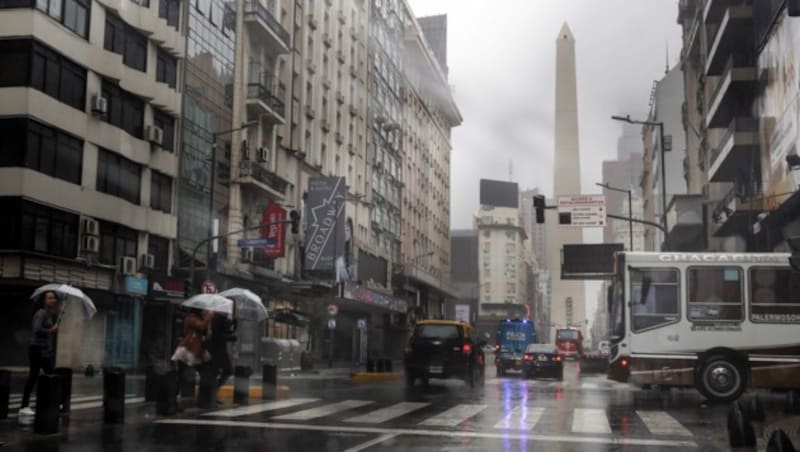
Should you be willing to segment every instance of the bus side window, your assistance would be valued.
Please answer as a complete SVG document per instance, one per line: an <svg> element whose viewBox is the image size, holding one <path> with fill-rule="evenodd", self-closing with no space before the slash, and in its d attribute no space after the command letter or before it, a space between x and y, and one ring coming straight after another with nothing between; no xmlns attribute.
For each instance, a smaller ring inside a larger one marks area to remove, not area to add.
<svg viewBox="0 0 800 452"><path fill-rule="evenodd" d="M674 323L679 320L679 273L677 269L639 269L635 272L631 272L631 295L632 329L636 332Z"/></svg>
<svg viewBox="0 0 800 452"><path fill-rule="evenodd" d="M743 299L742 270L738 267L692 267L687 270L688 292L688 318L692 321L743 321Z"/></svg>

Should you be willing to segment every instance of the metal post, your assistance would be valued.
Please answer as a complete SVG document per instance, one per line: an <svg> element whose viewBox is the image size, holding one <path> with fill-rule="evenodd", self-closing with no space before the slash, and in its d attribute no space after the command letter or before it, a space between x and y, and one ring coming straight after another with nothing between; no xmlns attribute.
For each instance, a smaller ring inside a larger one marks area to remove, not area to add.
<svg viewBox="0 0 800 452"><path fill-rule="evenodd" d="M661 167L662 191L662 221L664 229L664 241L662 247L665 248L664 251L670 251L670 248L668 236L667 211L666 196L666 181L665 158L665 154L666 150L664 144L664 123L662 122L655 123L659 126L660 134Z"/></svg>
<svg viewBox="0 0 800 452"><path fill-rule="evenodd" d="M633 239L633 224L632 217L633 219L632 204L632 190L628 189L629 211L628 215L631 219L629 221L629 251L634 251Z"/></svg>
<svg viewBox="0 0 800 452"><path fill-rule="evenodd" d="M214 235L214 199L215 189L216 167L217 139L217 135L215 132L212 136L211 159L210 182L209 205L209 231L208 236L211 237ZM213 240L209 240L207 248L207 274L210 276L212 270L213 248Z"/></svg>

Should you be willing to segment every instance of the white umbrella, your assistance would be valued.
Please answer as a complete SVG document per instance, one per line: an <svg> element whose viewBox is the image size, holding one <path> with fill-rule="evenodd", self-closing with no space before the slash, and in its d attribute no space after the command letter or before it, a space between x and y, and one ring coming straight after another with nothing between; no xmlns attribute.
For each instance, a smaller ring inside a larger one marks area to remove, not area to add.
<svg viewBox="0 0 800 452"><path fill-rule="evenodd" d="M76 302L82 304L87 317L91 318L96 314L97 310L91 299L79 289L73 286L66 284L51 283L42 286L36 289L30 297L35 301L44 293L52 290L64 304L64 309L69 302ZM63 315L63 307L62 312Z"/></svg>
<svg viewBox="0 0 800 452"><path fill-rule="evenodd" d="M230 299L220 295L221 294L198 294L184 301L181 305L186 307L212 311L217 313L221 313L226 315L231 316L233 303Z"/></svg>
<svg viewBox="0 0 800 452"><path fill-rule="evenodd" d="M261 297L247 289L239 288L232 288L219 293L220 295L233 300L237 303L238 316L240 319L260 322L266 320L268 313L263 304Z"/></svg>

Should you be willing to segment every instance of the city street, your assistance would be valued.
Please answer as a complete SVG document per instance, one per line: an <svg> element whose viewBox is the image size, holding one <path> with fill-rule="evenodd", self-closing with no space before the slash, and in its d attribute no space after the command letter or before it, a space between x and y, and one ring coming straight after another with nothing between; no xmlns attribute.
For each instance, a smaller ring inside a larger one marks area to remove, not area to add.
<svg viewBox="0 0 800 452"><path fill-rule="evenodd" d="M73 396L73 413L65 419L61 434L42 436L20 430L14 419L0 422L0 438L9 450L44 451L137 450L231 450L282 451L313 450L339 451L398 450L557 450L561 451L596 450L728 450L726 423L728 405L706 405L694 390L642 390L606 380L602 375L579 376L579 364L570 361L565 369L565 381L523 380L516 375L495 379L493 369L488 370L484 389L472 390L460 381L431 381L428 387L406 388L403 381L356 385L341 376L324 379L289 379L290 399L274 401L253 400L248 406L233 406L229 402L215 410L200 411L191 407L176 416L165 418L154 417L155 407L131 393L125 425L103 426L101 401L79 403L77 395ZM781 414L781 394L760 393L767 410L767 422L756 425L760 448L764 448L763 433L779 426L794 434L800 418Z"/></svg>

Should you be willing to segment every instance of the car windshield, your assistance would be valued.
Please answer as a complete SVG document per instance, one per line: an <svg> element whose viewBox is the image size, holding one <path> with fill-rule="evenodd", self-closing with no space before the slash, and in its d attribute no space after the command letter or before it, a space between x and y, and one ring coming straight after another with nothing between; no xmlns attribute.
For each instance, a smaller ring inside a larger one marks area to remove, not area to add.
<svg viewBox="0 0 800 452"><path fill-rule="evenodd" d="M459 338L459 327L455 325L437 325L431 324L429 325L420 325L417 329L416 336L420 338L429 338L448 339Z"/></svg>
<svg viewBox="0 0 800 452"><path fill-rule="evenodd" d="M557 334L557 339L563 339L561 340L568 339L566 340L578 339L578 332L574 330L559 330Z"/></svg>
<svg viewBox="0 0 800 452"><path fill-rule="evenodd" d="M552 344L531 344L526 348L525 353L557 353L556 347Z"/></svg>

